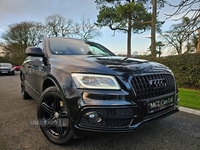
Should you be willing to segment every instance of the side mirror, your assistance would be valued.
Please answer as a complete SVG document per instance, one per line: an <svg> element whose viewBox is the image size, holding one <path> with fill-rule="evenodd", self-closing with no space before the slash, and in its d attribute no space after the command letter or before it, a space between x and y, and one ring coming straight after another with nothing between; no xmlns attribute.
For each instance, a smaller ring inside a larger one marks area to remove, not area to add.
<svg viewBox="0 0 200 150"><path fill-rule="evenodd" d="M26 55L29 56L42 57L44 57L44 53L43 53L41 48L39 47L27 47L26 51Z"/></svg>

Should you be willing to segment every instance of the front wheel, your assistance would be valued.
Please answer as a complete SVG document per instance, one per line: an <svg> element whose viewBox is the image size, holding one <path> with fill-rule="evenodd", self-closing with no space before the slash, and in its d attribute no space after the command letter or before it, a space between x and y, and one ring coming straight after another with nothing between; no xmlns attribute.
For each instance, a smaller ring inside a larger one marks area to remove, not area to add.
<svg viewBox="0 0 200 150"><path fill-rule="evenodd" d="M37 114L41 130L46 137L47 139L56 144L60 145L67 144L71 143L74 139L73 137L74 135L73 131L71 127L71 123L68 110L65 102L63 97L60 93L57 88L53 86L48 88L43 92L38 104L38 107Z"/></svg>

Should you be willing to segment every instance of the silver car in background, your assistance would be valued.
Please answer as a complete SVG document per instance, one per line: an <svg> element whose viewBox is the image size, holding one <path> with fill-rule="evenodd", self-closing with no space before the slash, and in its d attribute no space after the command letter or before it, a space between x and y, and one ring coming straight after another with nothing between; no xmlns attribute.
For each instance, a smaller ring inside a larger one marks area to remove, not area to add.
<svg viewBox="0 0 200 150"><path fill-rule="evenodd" d="M15 75L15 72L12 64L10 63L0 63L0 74L6 74Z"/></svg>

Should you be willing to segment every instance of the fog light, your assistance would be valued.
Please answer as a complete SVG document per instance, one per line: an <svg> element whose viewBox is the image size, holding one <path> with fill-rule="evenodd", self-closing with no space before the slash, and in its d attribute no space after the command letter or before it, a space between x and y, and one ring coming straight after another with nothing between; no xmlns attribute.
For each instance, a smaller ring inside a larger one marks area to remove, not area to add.
<svg viewBox="0 0 200 150"><path fill-rule="evenodd" d="M98 114L99 113L94 112L91 112L86 114L87 115L90 122L97 123L101 122L102 119L101 118Z"/></svg>

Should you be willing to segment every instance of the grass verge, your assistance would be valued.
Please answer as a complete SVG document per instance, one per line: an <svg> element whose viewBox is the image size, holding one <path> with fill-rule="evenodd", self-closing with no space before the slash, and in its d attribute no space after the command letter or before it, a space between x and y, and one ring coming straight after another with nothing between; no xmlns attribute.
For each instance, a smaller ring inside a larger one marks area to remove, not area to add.
<svg viewBox="0 0 200 150"><path fill-rule="evenodd" d="M179 91L179 96L180 100L179 102L179 106L190 108L198 110L200 110L200 90L198 90L184 89L180 88Z"/></svg>

